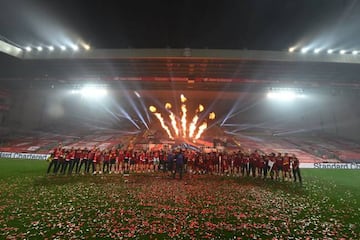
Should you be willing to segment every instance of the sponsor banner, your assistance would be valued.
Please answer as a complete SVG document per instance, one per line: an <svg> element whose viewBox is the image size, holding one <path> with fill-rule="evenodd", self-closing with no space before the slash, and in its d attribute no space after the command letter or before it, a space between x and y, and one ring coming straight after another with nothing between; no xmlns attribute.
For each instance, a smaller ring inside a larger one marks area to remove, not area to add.
<svg viewBox="0 0 360 240"><path fill-rule="evenodd" d="M0 158L14 158L23 159L40 160L44 160L48 159L50 155L48 154L39 154L23 153L5 152L0 152Z"/></svg>
<svg viewBox="0 0 360 240"><path fill-rule="evenodd" d="M360 163L300 163L300 168L307 168L324 169L337 169L360 170Z"/></svg>

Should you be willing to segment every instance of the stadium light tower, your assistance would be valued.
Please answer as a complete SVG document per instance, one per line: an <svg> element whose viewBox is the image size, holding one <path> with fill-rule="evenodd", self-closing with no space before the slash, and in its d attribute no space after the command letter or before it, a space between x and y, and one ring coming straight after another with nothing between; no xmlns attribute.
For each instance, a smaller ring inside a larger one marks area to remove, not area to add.
<svg viewBox="0 0 360 240"><path fill-rule="evenodd" d="M25 49L27 52L31 52L32 50L33 49L29 46L25 47Z"/></svg>
<svg viewBox="0 0 360 240"><path fill-rule="evenodd" d="M335 51L332 49L328 49L327 52L329 54L331 54Z"/></svg>
<svg viewBox="0 0 360 240"><path fill-rule="evenodd" d="M65 47L67 46L61 45L60 48L62 51L66 51L67 48Z"/></svg>
<svg viewBox="0 0 360 240"><path fill-rule="evenodd" d="M340 54L342 54L342 55L346 53L346 50L342 50L341 49Z"/></svg>

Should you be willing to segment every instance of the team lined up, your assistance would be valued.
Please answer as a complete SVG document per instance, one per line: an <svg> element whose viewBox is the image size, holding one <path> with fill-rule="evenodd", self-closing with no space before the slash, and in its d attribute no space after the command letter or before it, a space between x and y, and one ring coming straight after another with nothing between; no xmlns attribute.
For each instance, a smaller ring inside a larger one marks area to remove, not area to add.
<svg viewBox="0 0 360 240"><path fill-rule="evenodd" d="M256 150L250 153L241 151L229 153L225 152L221 153L215 152L203 153L187 150L174 150L138 151L117 149L115 148L104 150L95 147L91 149L65 149L60 145L51 152L51 161L48 167L47 173L60 174L90 174L115 173L138 172L171 171L179 171L194 174L204 174L206 173L257 177L288 180L293 177L294 181L298 180L302 182L299 166L299 160L294 154L290 155L288 153L282 154L281 153L261 154ZM179 162L179 153L183 159Z"/></svg>

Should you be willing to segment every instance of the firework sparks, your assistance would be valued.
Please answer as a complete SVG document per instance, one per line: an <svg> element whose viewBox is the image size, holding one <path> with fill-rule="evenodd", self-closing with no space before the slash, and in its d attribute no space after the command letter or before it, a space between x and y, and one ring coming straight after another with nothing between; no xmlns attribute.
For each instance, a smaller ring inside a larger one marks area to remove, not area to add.
<svg viewBox="0 0 360 240"><path fill-rule="evenodd" d="M195 115L189 127L189 137L192 138L194 134L196 127L197 122L199 118L198 115Z"/></svg>
<svg viewBox="0 0 360 240"><path fill-rule="evenodd" d="M154 113L154 114L158 119L160 122L162 127L167 133L170 139L173 139L173 137L171 133L169 128L168 127L165 123L163 118L160 113Z"/></svg>
<svg viewBox="0 0 360 240"><path fill-rule="evenodd" d="M173 112L170 112L169 118L170 118L172 126L175 132L176 136L179 136L179 130L177 126L176 118Z"/></svg>
<svg viewBox="0 0 360 240"><path fill-rule="evenodd" d="M163 118L160 113L156 112L157 111L156 107L152 106L149 107L150 112L154 113L154 114L158 119L159 120L162 127L167 133L170 139L173 139L173 137L171 133L169 128L168 127L165 123Z"/></svg>
<svg viewBox="0 0 360 240"><path fill-rule="evenodd" d="M195 139L199 139L200 138L202 134L205 130L207 127L207 123L205 122L203 123L199 126L198 132L195 137Z"/></svg>
<svg viewBox="0 0 360 240"><path fill-rule="evenodd" d="M177 126L176 117L172 111L170 110L172 107L173 106L169 103L167 103L166 102L165 107L169 112L170 113L169 118L170 118L172 127L177 137L178 135L179 137L179 130Z"/></svg>
<svg viewBox="0 0 360 240"><path fill-rule="evenodd" d="M181 108L182 112L181 123L183 135L184 138L186 138L186 134L187 122L187 118L186 120L187 114L187 109L185 104L182 104Z"/></svg>
<svg viewBox="0 0 360 240"><path fill-rule="evenodd" d="M157 111L156 107L152 106L149 107L150 112L155 113Z"/></svg>
<svg viewBox="0 0 360 240"><path fill-rule="evenodd" d="M187 137L195 139L199 139L203 133L207 128L207 122L203 122L198 128L197 125L200 118L199 113L203 112L205 108L202 104L199 104L197 110L196 108L195 114L188 128L187 123L187 107L185 103L188 99L182 94L180 95L181 105L181 117L174 114L171 110L172 106L171 103L165 103L165 108L169 114L169 118L171 121L172 132L166 124L161 114L157 110L155 106L150 106L149 109L158 119L160 122L162 127L167 133L170 139L174 139L171 133L175 133L177 138L181 133L183 138L187 138ZM210 120L214 120L216 117L215 112L211 112L208 117ZM180 122L176 121L180 118ZM178 126L182 126L179 129ZM195 133L197 133L195 137Z"/></svg>
<svg viewBox="0 0 360 240"><path fill-rule="evenodd" d="M201 104L199 104L198 110L199 112L203 112L204 110L204 106Z"/></svg>
<svg viewBox="0 0 360 240"><path fill-rule="evenodd" d="M181 93L180 100L181 98L181 103L185 103L187 100L187 98L182 94Z"/></svg>
<svg viewBox="0 0 360 240"><path fill-rule="evenodd" d="M172 108L172 107L171 103L166 103L165 105L165 109L169 109L168 110Z"/></svg>

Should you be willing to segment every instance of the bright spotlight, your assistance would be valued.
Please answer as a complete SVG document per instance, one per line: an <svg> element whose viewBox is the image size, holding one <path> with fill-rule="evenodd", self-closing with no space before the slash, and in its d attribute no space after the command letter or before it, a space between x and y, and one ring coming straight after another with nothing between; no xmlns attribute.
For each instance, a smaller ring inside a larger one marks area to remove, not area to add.
<svg viewBox="0 0 360 240"><path fill-rule="evenodd" d="M80 48L76 45L73 45L72 47L73 51L78 51L79 49Z"/></svg>
<svg viewBox="0 0 360 240"><path fill-rule="evenodd" d="M50 51L54 51L54 46L49 46L48 49Z"/></svg>
<svg viewBox="0 0 360 240"><path fill-rule="evenodd" d="M80 95L82 98L91 100L95 99L93 100L99 99L105 97L108 93L106 86L102 85L86 85L81 88L76 88L71 90L70 93Z"/></svg>
<svg viewBox="0 0 360 240"><path fill-rule="evenodd" d="M307 48L302 48L301 51L301 53L307 53L309 49Z"/></svg>
<svg viewBox="0 0 360 240"><path fill-rule="evenodd" d="M40 45L39 47L38 45L37 50L41 52L43 49Z"/></svg>
<svg viewBox="0 0 360 240"><path fill-rule="evenodd" d="M86 51L87 49L87 51L91 49L90 46L91 45L85 44L83 46Z"/></svg>
<svg viewBox="0 0 360 240"><path fill-rule="evenodd" d="M342 50L341 49L340 54L345 54L346 52L346 50Z"/></svg>
<svg viewBox="0 0 360 240"><path fill-rule="evenodd" d="M301 98L306 98L306 96L301 89L297 89L279 88L280 89L274 88L267 93L267 98L280 101L293 101L294 99Z"/></svg>
<svg viewBox="0 0 360 240"><path fill-rule="evenodd" d="M107 95L107 91L104 87L100 86L92 85L86 85L88 86L84 86L81 90L80 88L80 93L82 97L87 98L94 99L103 97Z"/></svg>
<svg viewBox="0 0 360 240"><path fill-rule="evenodd" d="M322 50L320 48L316 48L314 51L315 54L317 54Z"/></svg>
<svg viewBox="0 0 360 240"><path fill-rule="evenodd" d="M327 52L329 54L331 54L335 51L332 49L328 49Z"/></svg>
<svg viewBox="0 0 360 240"><path fill-rule="evenodd" d="M296 48L295 47L291 47L287 50L290 52L294 52Z"/></svg>
<svg viewBox="0 0 360 240"><path fill-rule="evenodd" d="M31 52L32 50L33 49L29 46L25 47L25 49L27 52Z"/></svg>
<svg viewBox="0 0 360 240"><path fill-rule="evenodd" d="M267 93L267 97L270 98L271 98L271 99L276 97L275 93L274 93L270 91L270 92Z"/></svg>
<svg viewBox="0 0 360 240"><path fill-rule="evenodd" d="M352 53L353 55L357 55L359 53L357 52L359 51L356 50L352 51Z"/></svg>
<svg viewBox="0 0 360 240"><path fill-rule="evenodd" d="M73 94L80 94L80 90L78 89L73 89L73 91L72 89L70 93Z"/></svg>
<svg viewBox="0 0 360 240"><path fill-rule="evenodd" d="M63 45L61 45L60 48L62 51L66 51L66 47Z"/></svg>

